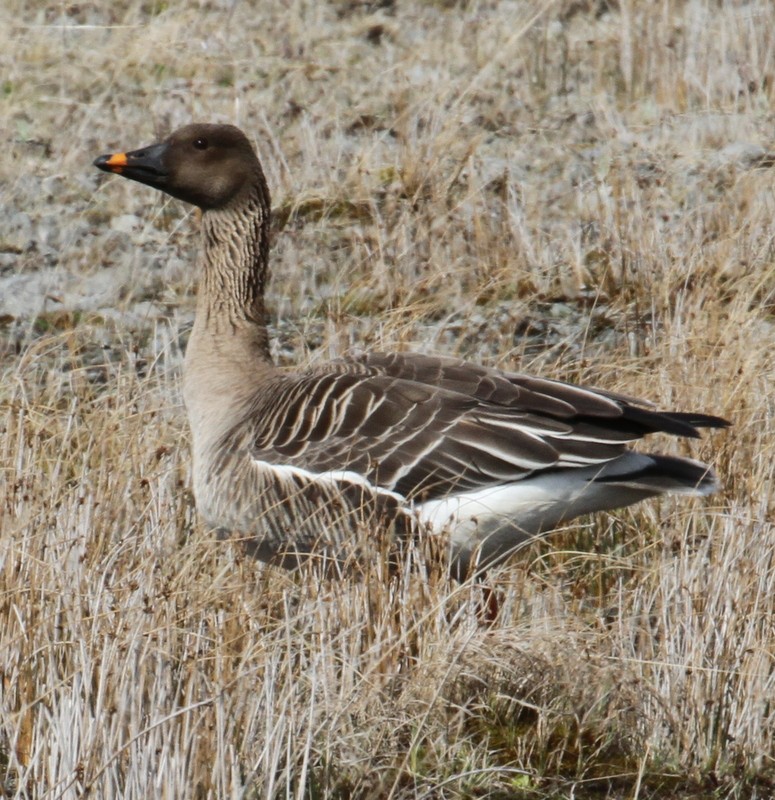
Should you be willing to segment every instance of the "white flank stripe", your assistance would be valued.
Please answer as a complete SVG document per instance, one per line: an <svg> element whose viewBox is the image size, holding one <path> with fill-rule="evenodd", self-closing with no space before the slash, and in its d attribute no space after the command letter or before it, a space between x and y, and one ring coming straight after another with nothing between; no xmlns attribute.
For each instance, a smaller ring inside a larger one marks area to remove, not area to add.
<svg viewBox="0 0 775 800"><path fill-rule="evenodd" d="M315 472L287 464L274 464L253 458L253 463L262 469L270 470L282 478L292 476L312 484L319 483L335 486L339 484L346 483L363 487L373 494L394 499L403 507L407 514L411 512L405 507L406 501L404 495L374 485L364 476L353 471L345 470L336 470L321 472Z"/></svg>

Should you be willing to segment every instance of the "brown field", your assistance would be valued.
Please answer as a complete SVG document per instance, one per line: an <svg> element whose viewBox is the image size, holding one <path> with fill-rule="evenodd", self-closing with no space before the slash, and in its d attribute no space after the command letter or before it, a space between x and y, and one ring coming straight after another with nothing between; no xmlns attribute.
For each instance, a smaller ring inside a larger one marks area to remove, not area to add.
<svg viewBox="0 0 775 800"><path fill-rule="evenodd" d="M162 1L75 2L5 0L0 9L0 512L0 798L74 798L771 798L775 791L775 245L772 141L775 121L775 7L767 0L502 0ZM503 607L494 626L480 625L478 588L415 569L392 581L378 575L327 582L311 568L290 574L254 562L198 522L189 488L189 437L177 383L196 287L197 218L191 209L138 185L101 175L90 164L101 153L138 147L190 120L235 122L249 132L263 158L276 212L270 297L275 354L281 363L313 363L358 346L419 349L596 385L676 408L726 415L735 426L692 443L655 441L715 464L725 489L704 500L670 499L588 519L524 550L494 576Z"/></svg>

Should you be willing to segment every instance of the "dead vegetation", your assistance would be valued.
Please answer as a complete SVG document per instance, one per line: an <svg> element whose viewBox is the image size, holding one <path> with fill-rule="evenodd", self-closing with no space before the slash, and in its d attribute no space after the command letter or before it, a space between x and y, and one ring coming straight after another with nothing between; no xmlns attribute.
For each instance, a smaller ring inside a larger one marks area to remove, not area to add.
<svg viewBox="0 0 775 800"><path fill-rule="evenodd" d="M11 3L1 8L2 113L0 279L0 795L12 797L309 797L771 797L775 778L775 697L774 297L772 130L775 21L770 3L653 2L215 2ZM723 414L735 425L686 449L717 466L725 491L703 502L666 501L587 521L528 549L494 577L503 605L493 627L478 624L479 589L415 567L392 582L379 575L330 583L310 569L293 574L263 568L199 526L189 491L187 435L176 379L193 305L196 219L187 209L120 181L102 180L89 164L101 152L138 146L191 119L235 122L252 133L263 157L277 210L272 288L276 356L283 362L321 360L356 345L421 348L599 385L676 407Z"/></svg>

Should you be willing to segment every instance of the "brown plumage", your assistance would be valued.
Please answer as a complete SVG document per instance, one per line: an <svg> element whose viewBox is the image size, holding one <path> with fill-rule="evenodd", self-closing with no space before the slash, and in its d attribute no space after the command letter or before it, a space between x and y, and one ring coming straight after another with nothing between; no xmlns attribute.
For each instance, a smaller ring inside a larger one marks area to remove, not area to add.
<svg viewBox="0 0 775 800"><path fill-rule="evenodd" d="M662 493L709 494L718 486L709 466L686 458L636 453L627 446L653 431L695 437L699 427L726 427L726 421L715 416L655 411L642 402L603 391L481 367L455 359L405 353L364 353L294 375L276 369L270 358L264 303L268 256L269 193L259 160L245 135L233 126L196 124L178 130L165 141L133 152L101 156L95 166L151 186L202 208L203 248L196 317L186 356L183 389L193 437L194 490L199 510L210 525L246 540L258 557L292 565L302 556L348 557L357 531L387 528L406 536L420 525L437 532L449 530L451 566L457 574L504 558L527 539L582 514L625 506Z"/></svg>

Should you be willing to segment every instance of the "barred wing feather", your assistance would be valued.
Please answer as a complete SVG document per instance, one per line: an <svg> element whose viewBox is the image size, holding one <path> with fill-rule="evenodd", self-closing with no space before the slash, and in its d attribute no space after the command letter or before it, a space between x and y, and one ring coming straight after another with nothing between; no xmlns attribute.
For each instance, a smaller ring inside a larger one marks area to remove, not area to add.
<svg viewBox="0 0 775 800"><path fill-rule="evenodd" d="M627 444L655 430L696 437L695 425L716 425L717 418L660 413L637 405L630 398L557 382L495 371L450 359L408 354L369 354L331 364L324 369L290 377L279 377L261 396L261 407L253 409L250 416L253 425L252 454L257 461L295 466L314 472L351 471L362 475L375 486L397 492L412 500L427 500L458 492L519 481L545 471L570 470L608 462L624 454Z"/></svg>

